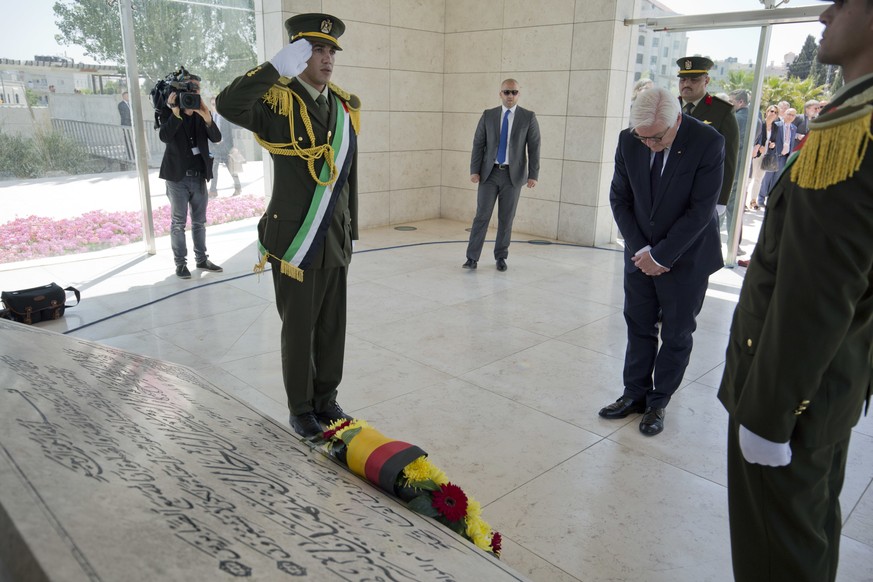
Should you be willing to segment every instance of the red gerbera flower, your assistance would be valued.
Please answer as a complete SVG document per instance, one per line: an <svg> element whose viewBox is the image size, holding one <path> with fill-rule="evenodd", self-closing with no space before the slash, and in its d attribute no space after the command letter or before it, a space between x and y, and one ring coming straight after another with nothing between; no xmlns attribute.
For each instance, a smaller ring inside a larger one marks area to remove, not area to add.
<svg viewBox="0 0 873 582"><path fill-rule="evenodd" d="M328 441L339 431L345 428L351 424L352 421L346 420L335 428L324 432L323 435L323 440Z"/></svg>
<svg viewBox="0 0 873 582"><path fill-rule="evenodd" d="M461 520L466 516L467 506L467 497L461 488L451 483L440 486L439 490L434 492L432 496L432 506L443 516L450 522L455 522Z"/></svg>
<svg viewBox="0 0 873 582"><path fill-rule="evenodd" d="M495 531L492 536L491 543L491 547L494 554L499 557L502 549L502 537L499 532Z"/></svg>

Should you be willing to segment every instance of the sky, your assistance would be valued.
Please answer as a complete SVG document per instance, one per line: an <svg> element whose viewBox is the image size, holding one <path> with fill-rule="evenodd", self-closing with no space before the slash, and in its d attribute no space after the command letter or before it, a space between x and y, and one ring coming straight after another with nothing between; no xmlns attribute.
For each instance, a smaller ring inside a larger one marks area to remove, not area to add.
<svg viewBox="0 0 873 582"><path fill-rule="evenodd" d="M58 33L52 8L54 0L28 0L24 10L21 0L0 0L0 14L6 15L0 22L0 57L19 60L32 60L35 54L65 56L72 58L77 62L93 63L94 59L89 58L77 47L58 46L53 36ZM735 56L743 63L756 59L760 29L733 29L729 30L689 33L688 54L702 54L717 60ZM768 60L781 64L784 54L788 52L799 53L807 36L811 34L818 43L823 26L817 22L794 25L774 26ZM658 0L679 14L712 13L723 11L727 7L732 11L763 10L762 0ZM788 7L822 4L816 0L790 0Z"/></svg>

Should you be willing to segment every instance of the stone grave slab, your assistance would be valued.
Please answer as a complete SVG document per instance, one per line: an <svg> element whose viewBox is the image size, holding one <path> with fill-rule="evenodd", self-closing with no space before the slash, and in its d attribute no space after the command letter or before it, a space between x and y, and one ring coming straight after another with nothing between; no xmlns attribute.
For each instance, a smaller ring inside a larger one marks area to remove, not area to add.
<svg viewBox="0 0 873 582"><path fill-rule="evenodd" d="M187 368L29 326L0 320L0 577L18 581L107 581L338 580L422 581L427 580L522 580L519 574L434 521L420 516L297 439L289 429L265 417Z"/></svg>

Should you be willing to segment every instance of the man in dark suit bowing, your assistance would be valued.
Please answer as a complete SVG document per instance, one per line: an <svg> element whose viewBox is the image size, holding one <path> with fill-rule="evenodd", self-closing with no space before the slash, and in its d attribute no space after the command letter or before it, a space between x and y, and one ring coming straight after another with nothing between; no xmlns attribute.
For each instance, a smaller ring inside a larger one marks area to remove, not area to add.
<svg viewBox="0 0 873 582"><path fill-rule="evenodd" d="M643 413L639 428L643 434L651 436L663 431L666 406L682 380L690 356L697 315L701 309L710 275L723 266L715 206L721 190L724 167L724 138L712 128L681 112L679 102L666 89L654 88L638 96L631 113L631 128L621 131L615 159L615 169L610 192L610 203L625 244L624 309L628 338L623 376L624 391L617 401L601 409L600 416L609 419L624 418L632 413Z"/></svg>
<svg viewBox="0 0 873 582"><path fill-rule="evenodd" d="M506 271L512 224L516 211L522 184L526 182L528 188L535 187L538 179L540 144L540 132L535 113L517 105L520 91L518 81L508 78L501 85L500 95L502 106L484 111L479 121L474 137L471 160L471 181L478 184L477 210L472 227L463 268L476 270L495 203L498 203L498 229L494 252L498 271Z"/></svg>

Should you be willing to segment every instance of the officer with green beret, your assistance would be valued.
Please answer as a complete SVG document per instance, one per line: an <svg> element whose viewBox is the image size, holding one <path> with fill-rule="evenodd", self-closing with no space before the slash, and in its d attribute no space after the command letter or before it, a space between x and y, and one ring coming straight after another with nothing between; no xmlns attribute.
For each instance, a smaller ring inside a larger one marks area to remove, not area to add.
<svg viewBox="0 0 873 582"><path fill-rule="evenodd" d="M263 269L270 262L277 307L282 322L281 341L282 370L292 428L306 440L320 436L326 425L348 418L336 400L343 369L346 322L347 272L352 254L352 240L357 239L357 138L360 122L360 99L330 83L344 23L329 14L309 13L295 16L284 22L290 42L271 59L237 78L216 97L217 109L226 119L255 133L256 140L271 154L274 171L272 195L258 228L261 261L255 269Z"/></svg>
<svg viewBox="0 0 873 582"><path fill-rule="evenodd" d="M725 140L725 156L722 186L716 208L720 216L724 214L733 184L738 158L739 138L739 128L730 103L708 93L706 89L711 79L708 73L715 63L708 58L700 56L690 56L677 59L680 97L683 112L711 126L722 134Z"/></svg>

